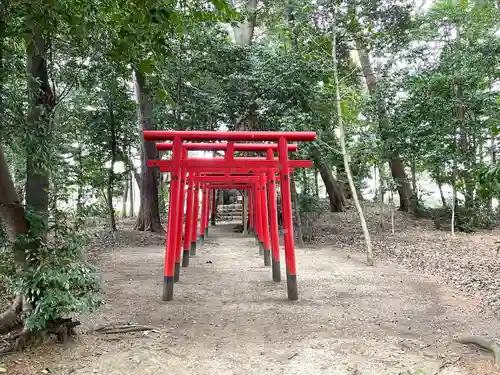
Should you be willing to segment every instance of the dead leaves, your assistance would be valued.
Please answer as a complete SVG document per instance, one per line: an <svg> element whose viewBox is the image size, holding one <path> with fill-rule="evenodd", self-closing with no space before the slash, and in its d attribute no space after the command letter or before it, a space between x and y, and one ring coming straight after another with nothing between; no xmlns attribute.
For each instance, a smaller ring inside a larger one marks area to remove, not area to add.
<svg viewBox="0 0 500 375"><path fill-rule="evenodd" d="M498 246L496 242L500 235L500 231L484 231L471 234L458 233L454 238L448 233L436 230L431 220L413 218L410 214L395 211L395 235L390 232L390 215L386 208L383 222L388 222L383 231L380 227L380 212L377 206L369 202L364 202L363 207L366 213L367 224L372 235L375 257L388 259L417 272L422 272L441 277L446 284L468 293L480 293L485 303L495 311L500 311L500 257L494 256ZM335 248L341 248L348 251L360 252L364 250L362 232L354 210L340 213L325 213L314 223L315 243L333 244Z"/></svg>

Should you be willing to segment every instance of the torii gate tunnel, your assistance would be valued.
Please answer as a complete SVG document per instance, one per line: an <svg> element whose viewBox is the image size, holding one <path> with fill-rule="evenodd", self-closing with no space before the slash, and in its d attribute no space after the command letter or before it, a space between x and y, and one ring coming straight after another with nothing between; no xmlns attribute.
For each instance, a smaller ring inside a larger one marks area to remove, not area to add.
<svg viewBox="0 0 500 375"><path fill-rule="evenodd" d="M169 301L173 300L174 283L180 280L181 258L183 267L189 266L189 258L197 253L197 242L201 246L208 235L209 221L215 226L216 200L216 190L229 189L247 190L248 196L248 222L250 231L255 234L265 266L272 266L272 277L275 282L281 282L276 185L279 180L281 198L288 299L297 301L298 295L290 183L290 175L294 168L305 168L313 166L311 160L289 160L288 151L297 151L297 144L291 144L287 142L309 142L316 138L316 132L227 132L205 131L143 131L144 141L173 141L169 143L156 143L156 148L161 151L172 150L171 160L148 160L148 167L158 167L161 172L169 172L171 175L162 300ZM220 150L225 151L223 158L189 158L187 153L191 150L213 151ZM257 152L265 152L266 157L235 157L234 151ZM192 141L217 141L210 143L192 143ZM267 142L265 143L238 143L240 142ZM278 158L273 154L276 150L278 154Z"/></svg>

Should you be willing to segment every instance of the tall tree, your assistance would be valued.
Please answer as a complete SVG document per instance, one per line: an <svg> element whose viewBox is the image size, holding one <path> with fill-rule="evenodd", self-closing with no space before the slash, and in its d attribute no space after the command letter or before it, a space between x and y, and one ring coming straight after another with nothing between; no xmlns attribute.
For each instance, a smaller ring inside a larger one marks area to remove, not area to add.
<svg viewBox="0 0 500 375"><path fill-rule="evenodd" d="M146 142L141 137L141 184L140 207L135 226L135 230L158 232L163 232L164 230L161 224L159 213L158 180L159 181L158 171L153 168L148 168L147 161L153 159L158 159L158 152L153 142ZM152 95L147 83L145 75L139 70L135 70L135 79L136 95L138 106L138 122L140 130L154 130L154 125L152 121Z"/></svg>

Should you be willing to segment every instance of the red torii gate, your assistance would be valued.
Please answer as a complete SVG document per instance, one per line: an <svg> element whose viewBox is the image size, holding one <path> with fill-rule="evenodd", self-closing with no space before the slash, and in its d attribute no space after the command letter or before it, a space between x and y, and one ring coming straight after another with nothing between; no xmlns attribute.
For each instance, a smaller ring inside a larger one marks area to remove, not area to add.
<svg viewBox="0 0 500 375"><path fill-rule="evenodd" d="M313 132L242 132L172 131L143 131L144 141L173 140L172 153L170 164L171 178L168 227L163 292L163 300L172 300L173 292L176 252L176 244L180 238L180 231L182 223L183 210L179 209L184 195L179 193L184 190L187 169L194 172L193 168L199 168L199 173L206 169L225 169L230 171L234 168L256 168L277 169L280 175L281 195L284 234L288 297L291 301L298 299L292 216L289 174L290 162L288 158L287 141L313 141L317 134ZM271 157L266 160L238 160L234 158L234 141L277 141L278 160L275 160L271 150ZM194 160L187 158L187 150L183 148L182 141L225 141L229 141L226 147L231 151L223 160L206 159ZM202 217L208 217L208 211ZM233 185L218 185L222 186L235 186ZM269 174L274 176L274 172ZM259 200L254 197L256 202Z"/></svg>
<svg viewBox="0 0 500 375"><path fill-rule="evenodd" d="M220 151L225 150L234 153L234 151L259 152L271 150L276 152L278 149L278 145L270 143L268 144L245 144L223 143L189 143L182 146L189 151ZM211 224L215 227L216 205L216 195L214 189L212 197L212 205ZM173 143L159 143L161 142L155 144L158 151L169 151L173 149ZM296 151L298 147L297 144L288 144L287 147L288 151Z"/></svg>
<svg viewBox="0 0 500 375"><path fill-rule="evenodd" d="M271 265L271 247L275 250L273 254L278 256L273 257L273 280L277 281L281 280L279 265L279 250L277 217L276 196L275 188L268 190L268 197L266 197L265 190L265 185L268 179L261 173L258 178L254 174L240 175L225 173L210 173L211 182L215 182L222 179L227 183L231 183L240 182L250 181L254 183L261 182L261 186L256 187L256 193L252 190L249 191L260 199L254 199L256 208L252 211L252 205L249 206L250 210L250 223L256 222L256 239L260 249L259 253L264 256L264 263L267 267ZM205 210L208 206L208 200L207 193L204 189L202 204L202 219L199 233L201 246L208 233L208 222L204 217L209 213ZM189 263L189 254L194 255L196 251L196 242L194 237L190 247L185 235L183 256L182 263L185 268ZM169 173L171 164L169 160L151 160L147 162L151 166L160 166L160 171ZM306 160L290 161L290 167L312 167L312 161ZM185 227L185 233L189 233L190 217L192 210L190 200L192 199L188 194L188 203ZM181 260L179 255L176 261L174 272L174 281L178 281ZM267 217L268 217L267 201L269 201L269 213L271 217L271 229L269 234ZM270 183L275 185L274 169L268 174ZM263 158L241 158L239 157L234 160L267 160ZM273 157L272 150L268 150L269 158ZM268 169L259 169L260 172L264 172L268 171ZM245 172L250 173L254 172L247 169ZM264 224L259 221L264 219ZM239 169L240 173L245 170ZM245 176L254 178L247 179ZM188 182L188 193L190 184ZM237 178L228 178L232 176ZM255 220L251 219L255 216ZM204 176L206 181L207 176Z"/></svg>
<svg viewBox="0 0 500 375"><path fill-rule="evenodd" d="M277 217L276 196L275 188L268 191L268 197L266 197L265 185L268 181L265 175L261 173L260 178L261 185L256 187L256 191L250 190L258 199L254 199L255 205L255 210L252 210L253 204L250 205L250 223L255 222L256 226L254 231L259 248L259 254L264 256L264 264L271 267L271 248L275 249L272 265L273 265L273 281L280 281L279 246ZM199 235L201 246L208 235L208 221L205 217L208 213L208 198L207 193L204 189L202 204L202 218ZM196 242L194 237L190 247L187 241L187 237L185 235L182 264L185 268L189 263L189 254L194 255L196 252ZM160 166L160 171L168 173L171 169L171 160L148 160L149 166ZM225 178L220 176L233 176L233 173L210 173L212 183L221 180L233 183L238 182L237 179ZM309 160L291 160L290 167L311 167L313 162ZM192 211L190 204L191 197L188 195L188 203L185 227L185 233L189 233L190 214ZM175 262L174 275L174 281L179 281L179 276L181 259L179 252ZM247 157L237 157L232 160L243 161L248 161L267 160L263 158ZM246 181L241 179L245 176L255 176L251 170L239 168L240 172L246 171L248 175L243 175L239 174L235 176L240 178L240 182ZM275 171L273 170L258 168L260 172L267 172L268 176L274 175ZM268 224L268 211L271 217L271 230L269 231ZM274 156L272 150L268 150L268 158L272 160ZM275 185L275 177L268 179L271 185ZM260 149L263 147L252 147L252 150ZM186 149L192 143L182 146ZM223 158L213 158L217 160L227 160ZM227 171L227 169L220 169L215 168L214 170L222 170ZM192 160L205 160L203 159L189 159ZM184 189L181 183L181 192ZM267 200L269 203L269 211L267 205ZM258 183L255 179L251 182ZM212 206L212 214L214 210L214 206ZM263 145L251 145L254 146L265 146ZM202 148L209 148L209 146L205 146ZM175 248L180 248L178 244ZM188 170L192 171L193 167ZM290 172L294 169L290 168Z"/></svg>

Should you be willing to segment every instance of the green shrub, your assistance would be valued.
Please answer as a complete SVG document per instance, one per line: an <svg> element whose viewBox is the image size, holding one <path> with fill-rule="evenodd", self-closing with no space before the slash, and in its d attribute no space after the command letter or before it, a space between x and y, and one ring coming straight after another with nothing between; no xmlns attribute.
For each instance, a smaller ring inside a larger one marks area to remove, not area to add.
<svg viewBox="0 0 500 375"><path fill-rule="evenodd" d="M470 233L482 229L492 229L498 222L498 213L486 207L482 206L471 208L464 207L457 204L455 211L455 230L463 232ZM433 219L435 226L438 230L451 230L451 215L452 217L451 207L445 207L433 210Z"/></svg>
<svg viewBox="0 0 500 375"><path fill-rule="evenodd" d="M7 291L11 296L22 295L32 304L32 309L27 311L23 318L29 328L39 330L46 328L48 323L58 318L65 317L73 313L89 311L98 305L99 280L93 267L84 260L83 252L88 242L88 238L80 233L74 233L69 227L58 225L56 230L51 231L46 240L34 235L20 239L16 246L21 246L28 249L33 248L37 250L31 252L27 251L27 259L26 266L21 270L15 268L13 247L8 244L0 252L0 274L3 278L1 285L5 285ZM31 227L36 227L36 223L30 218Z"/></svg>

